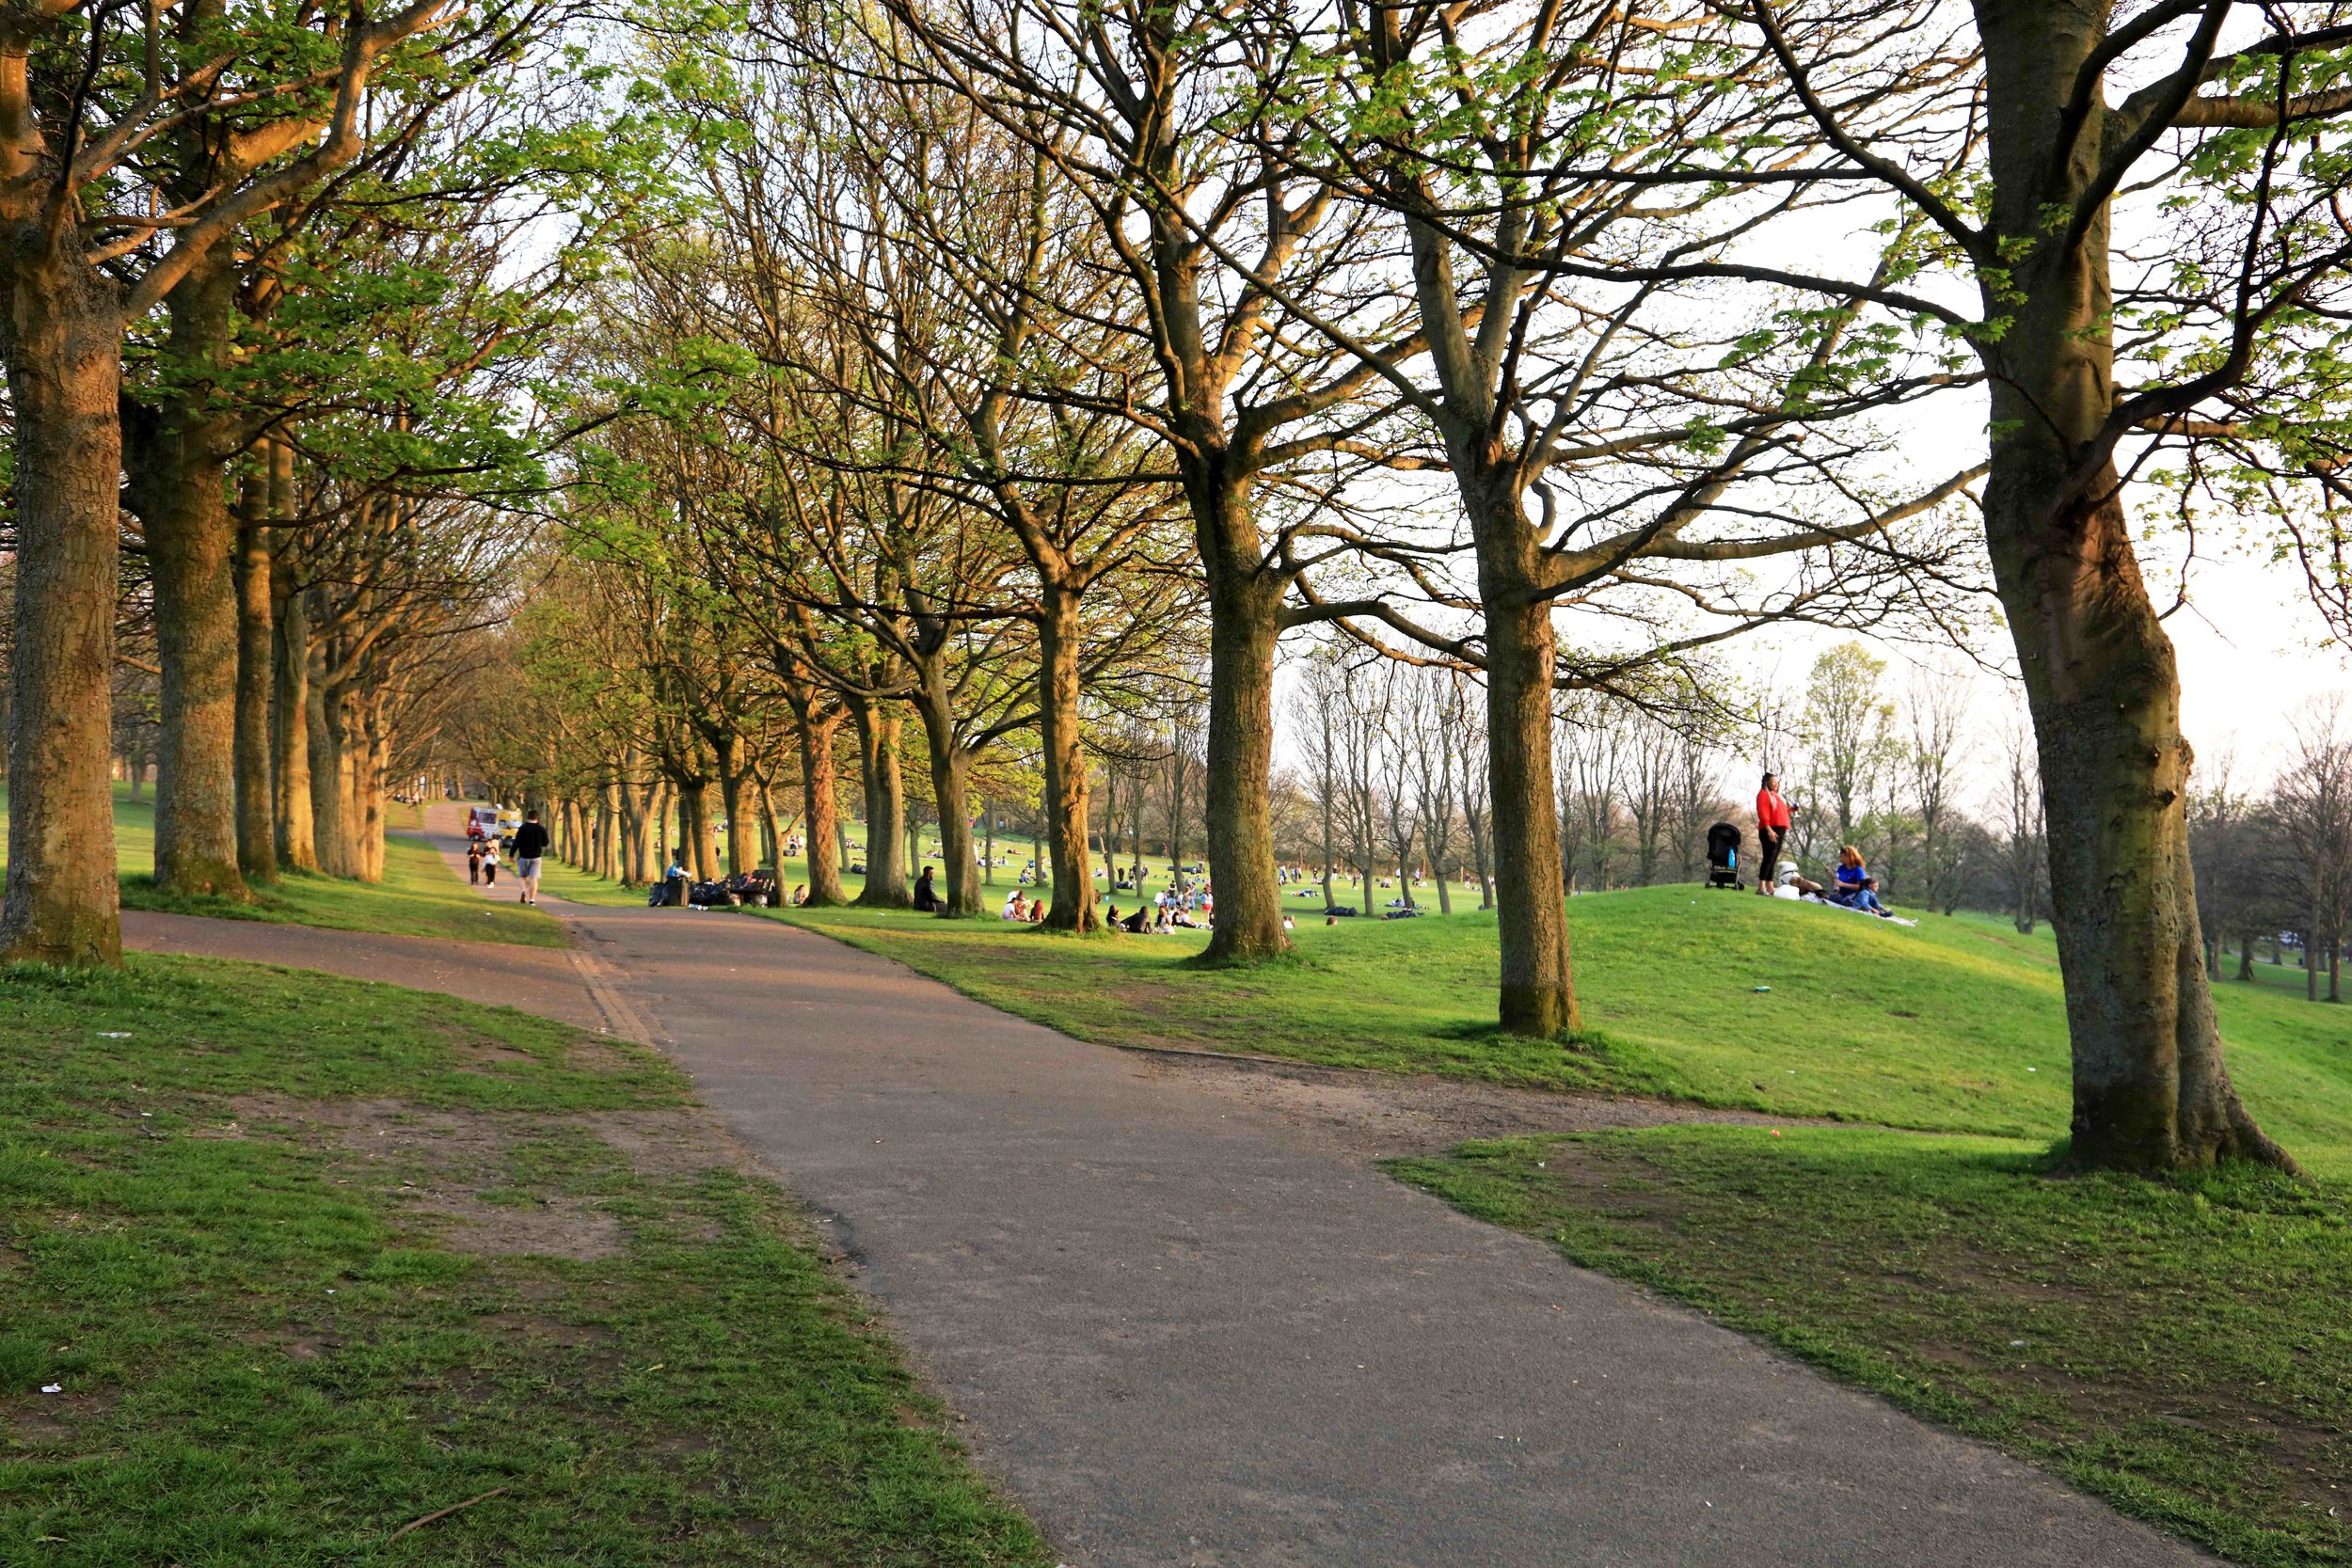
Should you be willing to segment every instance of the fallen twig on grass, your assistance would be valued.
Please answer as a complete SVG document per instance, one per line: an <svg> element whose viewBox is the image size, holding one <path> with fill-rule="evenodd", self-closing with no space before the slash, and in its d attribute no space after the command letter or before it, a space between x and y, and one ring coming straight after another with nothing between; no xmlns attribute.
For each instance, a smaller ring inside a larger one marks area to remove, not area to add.
<svg viewBox="0 0 2352 1568"><path fill-rule="evenodd" d="M392 1533L386 1541L387 1545L414 1530L506 1492L509 1488L503 1485L429 1513L410 1522Z"/></svg>

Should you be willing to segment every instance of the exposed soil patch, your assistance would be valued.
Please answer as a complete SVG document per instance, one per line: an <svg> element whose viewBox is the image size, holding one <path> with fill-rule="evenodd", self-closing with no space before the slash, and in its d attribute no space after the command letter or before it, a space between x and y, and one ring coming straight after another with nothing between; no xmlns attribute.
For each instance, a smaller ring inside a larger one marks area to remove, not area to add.
<svg viewBox="0 0 2352 1568"><path fill-rule="evenodd" d="M280 1136L329 1148L351 1180L380 1185L395 1197L404 1212L447 1247L483 1257L536 1256L585 1260L616 1256L625 1246L619 1217L596 1200L558 1193L517 1191L511 1173L517 1144L568 1129L588 1135L612 1151L612 1163L647 1180L675 1179L749 1164L747 1156L713 1118L698 1111L670 1109L526 1117L424 1106L382 1098L310 1101L279 1095L257 1095L229 1101L227 1118L203 1130L206 1136Z"/></svg>
<svg viewBox="0 0 2352 1568"><path fill-rule="evenodd" d="M1790 1126L1802 1119L1640 1100L1578 1096L1429 1076L1308 1065L1216 1053L1130 1047L1140 1076L1216 1093L1276 1116L1288 1124L1371 1159L1437 1153L1468 1140L1695 1122Z"/></svg>
<svg viewBox="0 0 2352 1568"><path fill-rule="evenodd" d="M612 1112L586 1115L577 1119L596 1137L627 1157L641 1176L694 1176L713 1168L749 1165L750 1156L716 1118L702 1111L680 1109Z"/></svg>

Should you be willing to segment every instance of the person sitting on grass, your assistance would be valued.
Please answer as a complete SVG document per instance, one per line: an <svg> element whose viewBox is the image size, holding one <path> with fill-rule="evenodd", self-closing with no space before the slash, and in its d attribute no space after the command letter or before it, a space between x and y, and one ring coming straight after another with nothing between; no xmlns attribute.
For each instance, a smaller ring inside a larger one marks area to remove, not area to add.
<svg viewBox="0 0 2352 1568"><path fill-rule="evenodd" d="M796 884L791 895L791 904L796 907L803 906L806 901L806 891L805 884Z"/></svg>
<svg viewBox="0 0 2352 1568"><path fill-rule="evenodd" d="M1118 923L1122 930L1132 934L1139 934L1143 932L1150 911L1149 904L1138 904L1134 912L1123 922Z"/></svg>
<svg viewBox="0 0 2352 1568"><path fill-rule="evenodd" d="M1029 907L1028 922L1032 924L1041 924L1045 917L1049 907L1047 899L1041 895L1031 900Z"/></svg>
<svg viewBox="0 0 2352 1568"><path fill-rule="evenodd" d="M925 866L920 874L913 893L913 907L918 912L936 913L946 907L934 887L932 867Z"/></svg>
<svg viewBox="0 0 2352 1568"><path fill-rule="evenodd" d="M1019 922L1025 918L1025 899L1017 885L1009 894L1001 911L1001 917L1008 921Z"/></svg>
<svg viewBox="0 0 2352 1568"><path fill-rule="evenodd" d="M1835 888L1830 900L1846 907L1857 909L1883 916L1889 913L1878 897L1876 879L1870 876L1861 854L1853 845L1842 846L1834 876Z"/></svg>
<svg viewBox="0 0 2352 1568"><path fill-rule="evenodd" d="M1777 877L1769 889L1772 896L1793 900L1799 899L1808 895L1819 896L1825 892L1823 885L1804 877L1800 869L1793 862L1779 862Z"/></svg>

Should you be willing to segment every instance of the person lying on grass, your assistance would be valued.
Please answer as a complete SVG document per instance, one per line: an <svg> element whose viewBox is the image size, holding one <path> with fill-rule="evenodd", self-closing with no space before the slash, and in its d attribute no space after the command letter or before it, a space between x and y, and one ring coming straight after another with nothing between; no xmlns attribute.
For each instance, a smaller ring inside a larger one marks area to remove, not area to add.
<svg viewBox="0 0 2352 1568"><path fill-rule="evenodd" d="M1804 877L1800 869L1794 863L1783 862L1778 865L1776 878L1769 890L1773 897L1796 900L1809 895L1818 896L1825 892L1823 885Z"/></svg>

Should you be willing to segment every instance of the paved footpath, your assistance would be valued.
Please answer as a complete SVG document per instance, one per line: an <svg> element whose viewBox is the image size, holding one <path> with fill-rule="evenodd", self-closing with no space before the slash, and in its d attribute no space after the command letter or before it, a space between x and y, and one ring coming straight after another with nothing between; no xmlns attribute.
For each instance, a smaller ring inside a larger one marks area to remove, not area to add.
<svg viewBox="0 0 2352 1568"><path fill-rule="evenodd" d="M1148 1078L1140 1059L992 1011L894 963L765 919L723 913L563 906L595 969L771 1171L818 1211L921 1370L968 1421L975 1450L1075 1568L1232 1565L1935 1565L2169 1568L2209 1560L1995 1451L1913 1420L1671 1305L1569 1264L1543 1243L1465 1218L1304 1130L1203 1090Z"/></svg>

